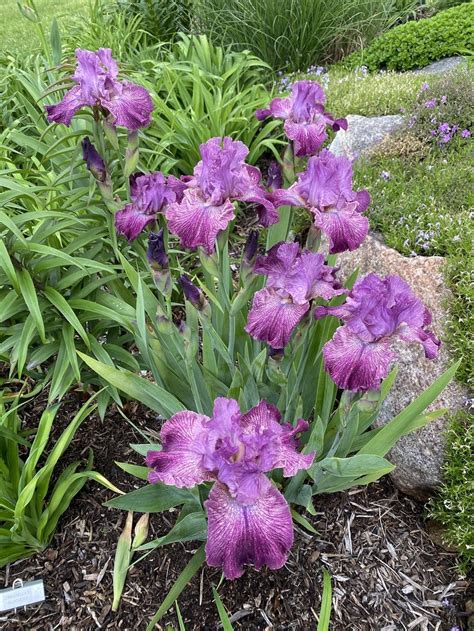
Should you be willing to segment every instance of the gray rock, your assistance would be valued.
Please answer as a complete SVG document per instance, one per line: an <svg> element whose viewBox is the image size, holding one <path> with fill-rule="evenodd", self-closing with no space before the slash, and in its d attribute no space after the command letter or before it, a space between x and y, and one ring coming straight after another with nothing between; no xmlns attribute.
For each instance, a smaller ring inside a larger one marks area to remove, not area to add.
<svg viewBox="0 0 474 631"><path fill-rule="evenodd" d="M427 73L432 74L441 74L450 71L455 68L464 61L464 58L460 56L455 56L451 57L448 57L438 61L434 62L423 68L414 71L415 74L423 74Z"/></svg>
<svg viewBox="0 0 474 631"><path fill-rule="evenodd" d="M391 115L375 117L367 117L356 115L347 115L348 127L347 131L343 130L339 130L329 147L330 152L338 156L345 156L352 160L364 152L383 141L386 136L402 128L404 123L404 117L400 115Z"/></svg>
<svg viewBox="0 0 474 631"><path fill-rule="evenodd" d="M414 292L426 305L433 315L433 330L442 340L445 336L447 312L446 305L451 295L443 277L444 257L406 257L386 246L375 237L370 235L357 251L344 253L339 258L342 277L346 277L358 266L361 276L371 271L380 275L397 274L410 284ZM444 455L444 431L448 417L444 416L414 433L402 437L389 454L389 459L397 466L392 475L396 487L419 500L426 500L442 482L442 467ZM438 358L433 361L427 360L420 345L409 345L401 343L396 349L399 353L398 364L399 370L396 381L382 408L381 414L377 422L379 426L385 424L405 407L434 381L453 361L446 345L442 345ZM452 411L460 410L467 402L468 390L453 380L429 409L444 407Z"/></svg>

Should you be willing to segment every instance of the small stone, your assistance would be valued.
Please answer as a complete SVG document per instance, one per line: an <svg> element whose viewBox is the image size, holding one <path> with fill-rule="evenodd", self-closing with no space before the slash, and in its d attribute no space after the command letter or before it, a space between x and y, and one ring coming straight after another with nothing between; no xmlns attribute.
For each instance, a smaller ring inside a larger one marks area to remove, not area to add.
<svg viewBox="0 0 474 631"><path fill-rule="evenodd" d="M415 74L440 74L451 71L459 65L463 61L463 57L459 56L446 57L447 58L436 61L430 64L423 68L414 71Z"/></svg>
<svg viewBox="0 0 474 631"><path fill-rule="evenodd" d="M328 149L336 156L345 156L352 160L358 157L363 153L382 142L387 136L399 130L404 126L405 120L403 116L399 115L392 115L373 117L368 117L356 115L347 115L348 128L347 131L340 129Z"/></svg>

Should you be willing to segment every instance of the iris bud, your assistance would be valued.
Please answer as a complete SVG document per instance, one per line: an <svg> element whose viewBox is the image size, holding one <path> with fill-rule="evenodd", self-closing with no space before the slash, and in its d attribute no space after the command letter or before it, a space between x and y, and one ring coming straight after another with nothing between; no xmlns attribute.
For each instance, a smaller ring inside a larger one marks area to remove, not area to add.
<svg viewBox="0 0 474 631"><path fill-rule="evenodd" d="M164 242L164 233L162 228L158 233L150 233L148 241L147 258L151 269L153 273L153 277L155 284L159 291L166 295L170 295L171 291L171 278L169 270L168 259Z"/></svg>
<svg viewBox="0 0 474 631"><path fill-rule="evenodd" d="M270 191L274 191L283 187L283 179L281 167L279 163L273 160L268 167L267 178L267 186Z"/></svg>
<svg viewBox="0 0 474 631"><path fill-rule="evenodd" d="M86 163L87 168L98 182L105 182L107 177L107 172L105 162L87 136L82 140L82 150L83 158Z"/></svg>
<svg viewBox="0 0 474 631"><path fill-rule="evenodd" d="M204 315L210 316L210 305L203 292L191 281L187 275L184 274L180 277L178 282L182 289L186 300L187 300L200 312Z"/></svg>

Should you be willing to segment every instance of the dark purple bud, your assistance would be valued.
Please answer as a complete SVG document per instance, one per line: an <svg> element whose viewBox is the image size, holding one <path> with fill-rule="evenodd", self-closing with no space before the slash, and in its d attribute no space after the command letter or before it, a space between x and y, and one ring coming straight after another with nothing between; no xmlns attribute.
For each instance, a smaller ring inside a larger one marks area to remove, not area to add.
<svg viewBox="0 0 474 631"><path fill-rule="evenodd" d="M272 114L270 109L257 109L255 113L256 118L261 121L264 120L272 115Z"/></svg>
<svg viewBox="0 0 474 631"><path fill-rule="evenodd" d="M182 289L185 297L197 310L202 310L207 302L201 290L191 281L187 275L183 274L180 277L178 282Z"/></svg>
<svg viewBox="0 0 474 631"><path fill-rule="evenodd" d="M340 129L347 130L348 126L348 124L347 119L343 118L339 118L341 119L336 119L332 125L334 131L338 131Z"/></svg>
<svg viewBox="0 0 474 631"><path fill-rule="evenodd" d="M259 234L257 230L252 230L249 234L246 243L244 247L243 256L243 262L252 267L255 261L258 247L258 240Z"/></svg>
<svg viewBox="0 0 474 631"><path fill-rule="evenodd" d="M138 192L137 186L136 184L136 180L144 174L140 172L133 172L129 177L129 183L131 199L133 200L136 196Z"/></svg>
<svg viewBox="0 0 474 631"><path fill-rule="evenodd" d="M159 271L168 269L168 257L165 249L163 228L157 233L150 233L148 240L147 258L152 269Z"/></svg>
<svg viewBox="0 0 474 631"><path fill-rule="evenodd" d="M275 361L279 361L283 359L284 355L284 349L282 348L274 348L270 346L268 348L268 356Z"/></svg>
<svg viewBox="0 0 474 631"><path fill-rule="evenodd" d="M267 188L272 192L283 187L283 180L282 171L280 166L278 162L272 161L268 167L267 180Z"/></svg>
<svg viewBox="0 0 474 631"><path fill-rule="evenodd" d="M86 136L82 142L82 147L83 159L85 160L87 169L90 171L95 179L100 182L106 182L107 174L105 163L104 161L94 146L90 141L89 137Z"/></svg>

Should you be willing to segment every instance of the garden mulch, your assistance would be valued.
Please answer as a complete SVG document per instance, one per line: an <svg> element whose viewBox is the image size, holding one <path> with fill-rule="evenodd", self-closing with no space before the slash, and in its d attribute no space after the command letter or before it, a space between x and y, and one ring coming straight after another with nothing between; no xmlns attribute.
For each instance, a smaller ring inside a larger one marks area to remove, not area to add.
<svg viewBox="0 0 474 631"><path fill-rule="evenodd" d="M450 630L456 625L463 630L469 628L465 611L469 588L468 580L458 574L455 554L438 546L429 534L422 516L424 507L398 492L387 478L366 488L316 498L317 515L309 519L319 533L313 536L297 528L294 546L285 567L278 571L255 571L249 567L241 579L221 583L219 591L235 629L258 630L271 629L305 630L316 629L321 598L322 568L328 568L333 580L332 631ZM42 554L10 565L0 575L0 588L10 584L17 578L28 580L44 578L47 600L40 606L0 615L0 629L38 631L65 629L69 631L86 631L98 629L143 630L197 547L195 543L177 544L155 551L130 570L119 611L111 612L113 563L117 539L124 525L125 513L102 506L114 494L89 482L64 514L50 547ZM102 422L94 416L85 421L68 451L67 462L85 456L91 446L95 451L95 468L124 490L138 488L137 480L120 470L113 461L139 461L127 444L144 441L137 430L157 432L159 426L154 414L135 403L125 405L125 414L134 423L135 429L113 407ZM221 626L212 597L211 584L218 585L221 576L218 570L205 567L191 582L178 601L186 629L217 629ZM165 534L174 520L176 511L151 517L149 539ZM54 430L58 433L72 417L81 397L73 392L62 406ZM45 403L37 400L26 409L30 427ZM174 608L155 628L178 628Z"/></svg>

